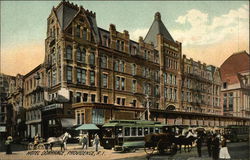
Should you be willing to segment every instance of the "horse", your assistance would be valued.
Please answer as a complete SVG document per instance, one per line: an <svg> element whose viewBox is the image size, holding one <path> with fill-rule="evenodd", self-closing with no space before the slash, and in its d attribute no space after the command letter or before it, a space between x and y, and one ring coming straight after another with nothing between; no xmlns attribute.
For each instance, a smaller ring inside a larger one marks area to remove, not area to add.
<svg viewBox="0 0 250 160"><path fill-rule="evenodd" d="M193 142L197 139L195 136L190 136L188 137L184 136L180 135L182 136L176 137L175 138L174 142L178 147L181 154L181 148L183 144L184 146L184 147L185 153L187 148L189 153L192 149Z"/></svg>
<svg viewBox="0 0 250 160"><path fill-rule="evenodd" d="M59 144L61 147L61 152L63 148L65 150L66 148L67 150L66 145L68 138L71 138L71 135L67 132L66 132L59 137L49 137L47 141L47 142L50 146L51 152L52 150L52 148L54 144Z"/></svg>

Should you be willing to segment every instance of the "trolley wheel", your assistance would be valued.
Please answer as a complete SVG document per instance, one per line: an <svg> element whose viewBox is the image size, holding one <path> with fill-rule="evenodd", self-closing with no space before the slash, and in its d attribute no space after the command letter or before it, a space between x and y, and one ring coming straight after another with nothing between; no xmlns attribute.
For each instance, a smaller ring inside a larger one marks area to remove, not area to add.
<svg viewBox="0 0 250 160"><path fill-rule="evenodd" d="M38 144L37 147L38 150L44 150L45 148L44 144Z"/></svg>
<svg viewBox="0 0 250 160"><path fill-rule="evenodd" d="M28 146L28 150L34 150L34 144L33 143L29 143Z"/></svg>

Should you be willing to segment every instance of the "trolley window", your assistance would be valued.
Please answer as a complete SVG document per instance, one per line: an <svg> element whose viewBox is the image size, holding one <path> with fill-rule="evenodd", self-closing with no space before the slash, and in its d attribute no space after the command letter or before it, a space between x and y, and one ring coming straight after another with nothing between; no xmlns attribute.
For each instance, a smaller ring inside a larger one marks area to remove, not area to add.
<svg viewBox="0 0 250 160"><path fill-rule="evenodd" d="M122 137L122 127L117 127L116 130L116 134L119 136L117 137Z"/></svg>
<svg viewBox="0 0 250 160"><path fill-rule="evenodd" d="M130 129L131 128L127 127L125 129L125 136L130 136Z"/></svg>
<svg viewBox="0 0 250 160"><path fill-rule="evenodd" d="M147 135L148 133L148 128L144 128L144 135Z"/></svg>
<svg viewBox="0 0 250 160"><path fill-rule="evenodd" d="M154 128L152 127L150 127L150 133L153 133L154 132Z"/></svg>
<svg viewBox="0 0 250 160"><path fill-rule="evenodd" d="M138 136L142 136L143 135L142 128L140 126L138 129Z"/></svg>
<svg viewBox="0 0 250 160"><path fill-rule="evenodd" d="M159 128L157 126L155 129L155 133L159 133Z"/></svg>
<svg viewBox="0 0 250 160"><path fill-rule="evenodd" d="M132 136L136 136L136 127L132 127L131 137Z"/></svg>

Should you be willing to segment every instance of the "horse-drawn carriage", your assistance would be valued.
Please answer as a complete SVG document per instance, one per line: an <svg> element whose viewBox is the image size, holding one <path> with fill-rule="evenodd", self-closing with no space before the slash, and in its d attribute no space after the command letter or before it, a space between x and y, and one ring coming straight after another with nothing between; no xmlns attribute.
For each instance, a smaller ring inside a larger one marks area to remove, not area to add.
<svg viewBox="0 0 250 160"><path fill-rule="evenodd" d="M52 150L53 145L57 144L60 145L62 151L63 148L65 151L66 147L66 143L69 137L70 139L71 137L71 135L69 133L65 132L64 134L59 137L49 137L47 141L46 141L42 138L38 138L38 136L35 136L34 141L34 143L29 143L28 146L28 150L42 150L46 149L46 150L50 148Z"/></svg>
<svg viewBox="0 0 250 160"><path fill-rule="evenodd" d="M150 155L157 151L161 154L174 155L179 150L181 153L181 149L184 144L184 150L190 152L192 148L194 142L197 138L196 139L196 135L185 136L181 135L180 136L174 135L176 134L172 132L168 132L166 133L155 133L147 135L145 135L145 145L144 149L146 153Z"/></svg>
<svg viewBox="0 0 250 160"><path fill-rule="evenodd" d="M169 133L163 133L157 134L153 133L155 134L150 134L145 136L145 147L144 149L147 154L152 154L154 153L157 149L160 154L165 154L174 155L177 151L177 146L174 141L174 135Z"/></svg>

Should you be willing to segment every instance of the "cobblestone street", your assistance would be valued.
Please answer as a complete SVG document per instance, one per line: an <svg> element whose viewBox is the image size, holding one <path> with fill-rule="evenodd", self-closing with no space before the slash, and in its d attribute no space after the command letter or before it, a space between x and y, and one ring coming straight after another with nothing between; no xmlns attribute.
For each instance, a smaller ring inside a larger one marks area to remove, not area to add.
<svg viewBox="0 0 250 160"><path fill-rule="evenodd" d="M140 149L135 152L131 153L124 153L116 152L112 150L105 150L101 148L100 151L96 152L95 153L94 148L90 148L86 151L87 150L82 150L80 146L75 144L70 144L65 152L61 152L59 147L55 147L52 152L50 151L44 151L40 150L32 151L14 151L12 155L6 155L5 152L0 152L0 160L24 160L28 159L33 160L70 160L68 159L81 160L94 159L101 160L101 159L105 160L109 159L116 160L147 160L146 154L143 149ZM197 155L197 151L195 147L193 148L191 152L187 153L184 152L180 153L179 152L175 155L171 157L172 156L161 155L155 154L148 159L153 160L164 160L168 159L177 160L212 160L212 158L209 158L207 152L205 145L202 149L202 156L200 159ZM231 143L228 145L230 154L233 160L249 160L249 145L245 142L238 143Z"/></svg>

